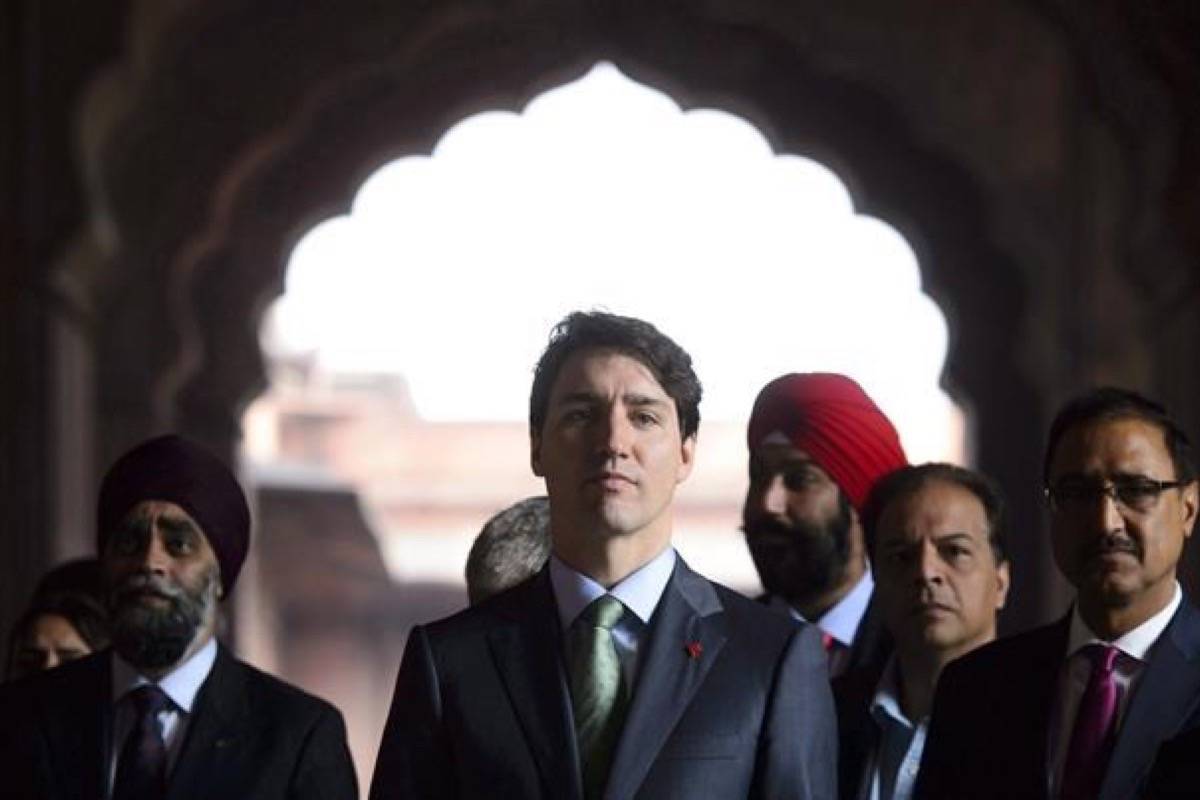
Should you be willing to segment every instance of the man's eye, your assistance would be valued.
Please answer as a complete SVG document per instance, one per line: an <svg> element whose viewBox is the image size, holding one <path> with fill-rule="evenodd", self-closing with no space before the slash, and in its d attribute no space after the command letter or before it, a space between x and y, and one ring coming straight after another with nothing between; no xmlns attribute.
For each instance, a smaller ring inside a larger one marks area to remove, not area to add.
<svg viewBox="0 0 1200 800"><path fill-rule="evenodd" d="M634 422L641 426L651 426L657 424L658 419L654 414L647 412L639 412L634 415Z"/></svg>
<svg viewBox="0 0 1200 800"><path fill-rule="evenodd" d="M1055 490L1055 493L1061 502L1075 502L1084 501L1100 495L1103 491L1103 487L1099 485L1080 483L1060 484Z"/></svg>
<svg viewBox="0 0 1200 800"><path fill-rule="evenodd" d="M1129 500L1139 500L1147 498L1158 493L1159 487L1155 484L1143 481L1134 481L1130 482L1123 482L1115 485L1116 492L1122 499Z"/></svg>
<svg viewBox="0 0 1200 800"><path fill-rule="evenodd" d="M194 550L194 544L191 536L182 535L167 538L166 544L168 551L176 555L184 555L190 553Z"/></svg>
<svg viewBox="0 0 1200 800"><path fill-rule="evenodd" d="M110 548L113 553L120 555L130 555L137 552L140 546L141 538L140 531L127 528L120 531L111 539Z"/></svg>
<svg viewBox="0 0 1200 800"><path fill-rule="evenodd" d="M958 545L950 545L942 548L941 550L943 557L948 560L954 560L965 557L970 555L970 550L964 546Z"/></svg>
<svg viewBox="0 0 1200 800"><path fill-rule="evenodd" d="M794 490L801 490L812 486L817 483L817 476L809 470L797 470L785 473L783 477L785 486L789 489Z"/></svg>

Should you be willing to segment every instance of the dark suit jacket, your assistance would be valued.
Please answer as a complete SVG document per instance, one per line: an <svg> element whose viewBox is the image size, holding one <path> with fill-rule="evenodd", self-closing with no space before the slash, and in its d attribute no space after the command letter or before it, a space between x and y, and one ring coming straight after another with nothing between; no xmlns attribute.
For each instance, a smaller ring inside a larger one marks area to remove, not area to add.
<svg viewBox="0 0 1200 800"><path fill-rule="evenodd" d="M868 794L862 791L864 784L864 775L880 742L880 729L870 713L870 706L875 696L882 670L861 669L847 672L833 681L833 690L836 706L839 740L838 763L838 775L839 797L843 800L865 800Z"/></svg>
<svg viewBox="0 0 1200 800"><path fill-rule="evenodd" d="M639 674L604 796L611 798L809 798L827 800L835 796L836 745L832 703L818 634L697 575L679 560L641 643ZM529 581L446 620L413 629L405 651L371 789L372 799L466 797L579 798L582 793L559 621L547 569ZM702 651L691 658L686 645L698 642Z"/></svg>
<svg viewBox="0 0 1200 800"><path fill-rule="evenodd" d="M916 792L921 800L945 798L1048 798L1051 783L1050 726L1058 705L1058 685L1066 651L1070 616L1057 623L989 644L948 665L940 678ZM1185 600L1159 639L1127 705L1098 800L1122 800L1136 796L1161 742L1177 733L1196 710L1200 696L1200 613Z"/></svg>
<svg viewBox="0 0 1200 800"><path fill-rule="evenodd" d="M169 778L167 800L211 800L218 798L356 800L357 788L340 713L330 705L239 661L220 648L213 668L198 693L181 752ZM95 800L105 797L111 733L111 654L107 651L0 688L0 780L4 781L0 795L11 800Z"/></svg>
<svg viewBox="0 0 1200 800"><path fill-rule="evenodd" d="M856 673L868 677L873 676L877 680L893 650L893 643L891 637L884 624L875 596L873 595L857 628L842 674ZM773 596L765 593L756 599L765 605L771 605Z"/></svg>

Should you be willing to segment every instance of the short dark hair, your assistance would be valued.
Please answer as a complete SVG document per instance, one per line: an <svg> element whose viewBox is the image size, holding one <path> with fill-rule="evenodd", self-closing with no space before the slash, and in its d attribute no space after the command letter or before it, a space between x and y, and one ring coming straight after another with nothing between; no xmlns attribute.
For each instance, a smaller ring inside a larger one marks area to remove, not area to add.
<svg viewBox="0 0 1200 800"><path fill-rule="evenodd" d="M1094 389L1070 400L1059 410L1050 426L1043 464L1043 484L1049 485L1051 463L1060 440L1071 429L1094 421L1132 418L1152 424L1161 430L1174 467L1176 480L1187 483L1195 479L1196 475L1190 440L1164 407L1136 392L1118 387L1107 386Z"/></svg>
<svg viewBox="0 0 1200 800"><path fill-rule="evenodd" d="M862 521L866 546L873 559L879 521L889 505L900 498L910 496L929 483L942 481L973 493L983 506L987 523L989 543L997 564L1008 561L1005 522L1005 505L1002 493L994 481L981 473L948 463L926 463L920 465L903 467L889 474L874 486L864 507Z"/></svg>
<svg viewBox="0 0 1200 800"><path fill-rule="evenodd" d="M472 545L466 564L465 573L469 600L472 606L494 594L516 585L537 573L545 565L551 550L549 527L549 502L547 496L535 496L520 501L498 512L487 521Z"/></svg>
<svg viewBox="0 0 1200 800"><path fill-rule="evenodd" d="M569 314L552 329L549 342L536 367L530 399L530 428L532 434L540 434L546 419L550 395L555 381L568 358L579 351L593 349L612 350L635 359L648 368L676 406L682 438L686 440L697 433L700 419L699 406L702 394L701 384L693 369L691 357L681 347L651 324L642 320L599 311L583 312L577 311Z"/></svg>

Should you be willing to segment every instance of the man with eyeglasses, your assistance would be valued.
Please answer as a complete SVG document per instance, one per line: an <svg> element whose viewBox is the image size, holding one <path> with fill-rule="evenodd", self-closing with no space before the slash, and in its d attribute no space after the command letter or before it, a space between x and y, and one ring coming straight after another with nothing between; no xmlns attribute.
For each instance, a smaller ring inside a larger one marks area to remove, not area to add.
<svg viewBox="0 0 1200 800"><path fill-rule="evenodd" d="M940 680L917 790L917 798L1060 798L1064 800L1110 800L1140 796L1159 744L1190 724L1188 718L1200 700L1200 613L1182 597L1175 570L1196 518L1199 497L1189 440L1161 406L1131 391L1104 387L1074 399L1059 412L1051 427L1043 466L1054 556L1062 573L1078 590L1072 611L1061 621L985 647L948 666Z"/></svg>

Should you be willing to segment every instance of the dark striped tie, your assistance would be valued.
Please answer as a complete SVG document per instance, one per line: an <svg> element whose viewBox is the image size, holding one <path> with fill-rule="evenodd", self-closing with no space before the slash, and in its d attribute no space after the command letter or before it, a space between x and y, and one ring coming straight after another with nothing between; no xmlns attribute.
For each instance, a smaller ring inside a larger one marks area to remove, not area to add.
<svg viewBox="0 0 1200 800"><path fill-rule="evenodd" d="M160 800L165 796L167 757L166 747L159 726L158 715L170 707L172 703L157 685L147 684L131 691L127 696L135 711L135 726L122 747L117 764L112 800Z"/></svg>

